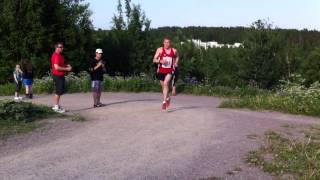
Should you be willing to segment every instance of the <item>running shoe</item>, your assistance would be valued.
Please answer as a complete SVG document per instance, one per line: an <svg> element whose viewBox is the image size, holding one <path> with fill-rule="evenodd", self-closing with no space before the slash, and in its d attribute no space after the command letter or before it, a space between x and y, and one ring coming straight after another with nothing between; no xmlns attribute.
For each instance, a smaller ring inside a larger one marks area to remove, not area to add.
<svg viewBox="0 0 320 180"><path fill-rule="evenodd" d="M162 110L166 110L167 106L166 101L163 101L162 106Z"/></svg>
<svg viewBox="0 0 320 180"><path fill-rule="evenodd" d="M103 107L105 105L103 104L101 102L96 105L98 107Z"/></svg>
<svg viewBox="0 0 320 180"><path fill-rule="evenodd" d="M166 108L169 108L171 100L172 99L168 98L166 100Z"/></svg>
<svg viewBox="0 0 320 180"><path fill-rule="evenodd" d="M14 100L18 100L17 101L21 99L18 97L14 97Z"/></svg>
<svg viewBox="0 0 320 180"><path fill-rule="evenodd" d="M65 113L66 111L66 110L59 106L55 106L51 109L54 111L58 113Z"/></svg>

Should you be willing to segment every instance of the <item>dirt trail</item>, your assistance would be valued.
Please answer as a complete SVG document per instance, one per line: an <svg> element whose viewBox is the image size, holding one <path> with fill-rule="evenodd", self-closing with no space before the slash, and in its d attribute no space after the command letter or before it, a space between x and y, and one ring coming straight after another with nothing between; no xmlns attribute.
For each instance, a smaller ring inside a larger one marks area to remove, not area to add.
<svg viewBox="0 0 320 180"><path fill-rule="evenodd" d="M125 93L105 93L102 100L107 106L96 109L91 108L92 102L90 94L77 94L65 95L62 99L62 104L73 113L78 113L85 117L88 121L81 123L77 123L66 121L53 123L53 127L48 130L37 131L23 136L13 138L0 146L0 179L9 180L79 179L83 180L120 179L198 179L204 178L241 179L272 179L272 177L254 168L248 167L244 162L245 155L250 151L259 148L259 142L246 136L254 134L262 137L265 131L272 129L278 129L285 124L304 125L320 122L319 119L271 112L255 112L243 110L232 110L216 108L222 100L218 98L180 95L174 98L170 110L165 112L160 110L161 100L160 94L152 93L141 93L137 94ZM34 102L51 105L52 96L42 96L35 99ZM241 171L231 176L227 173L235 169L241 167Z"/></svg>

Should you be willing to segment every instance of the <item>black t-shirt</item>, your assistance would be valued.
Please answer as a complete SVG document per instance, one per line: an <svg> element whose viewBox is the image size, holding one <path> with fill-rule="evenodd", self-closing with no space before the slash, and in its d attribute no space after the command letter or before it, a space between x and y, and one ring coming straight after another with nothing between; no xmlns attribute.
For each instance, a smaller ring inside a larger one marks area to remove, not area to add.
<svg viewBox="0 0 320 180"><path fill-rule="evenodd" d="M28 70L28 68L23 68L23 79L33 79L34 75L34 72L33 67Z"/></svg>
<svg viewBox="0 0 320 180"><path fill-rule="evenodd" d="M92 69L97 66L100 61L102 62L104 61L102 59L100 60L99 61L94 58L90 60L89 67L89 71L91 78L92 81L103 81L104 68L102 67L97 68L99 69L93 70Z"/></svg>

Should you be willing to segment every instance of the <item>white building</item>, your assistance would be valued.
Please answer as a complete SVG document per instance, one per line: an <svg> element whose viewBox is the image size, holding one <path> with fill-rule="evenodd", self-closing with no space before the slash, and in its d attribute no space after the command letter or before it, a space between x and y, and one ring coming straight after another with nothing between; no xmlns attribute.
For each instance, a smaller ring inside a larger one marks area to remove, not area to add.
<svg viewBox="0 0 320 180"><path fill-rule="evenodd" d="M193 40L188 40L189 42L191 41L196 47L200 47L205 49L212 48L220 48L224 47L231 48L240 48L244 45L241 43L239 43L237 42L233 44L219 44L219 43L215 41L203 42L201 40L197 39L191 39Z"/></svg>

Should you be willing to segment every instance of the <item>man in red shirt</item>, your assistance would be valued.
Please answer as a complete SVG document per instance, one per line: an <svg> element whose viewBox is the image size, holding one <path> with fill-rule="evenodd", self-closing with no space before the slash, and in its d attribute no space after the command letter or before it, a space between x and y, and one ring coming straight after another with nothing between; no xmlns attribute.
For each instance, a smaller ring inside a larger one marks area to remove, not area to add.
<svg viewBox="0 0 320 180"><path fill-rule="evenodd" d="M164 110L168 108L170 104L169 87L170 89L169 85L172 79L175 69L178 65L179 57L178 51L175 49L171 47L171 40L168 38L164 38L163 45L163 47L158 48L156 52L154 57L153 62L154 63L158 64L158 67L157 76L160 81L160 83L162 87L163 96L162 109Z"/></svg>
<svg viewBox="0 0 320 180"><path fill-rule="evenodd" d="M63 51L64 46L63 43L59 42L55 44L55 50L53 54L52 53L51 61L52 75L55 87L54 106L52 109L57 112L62 113L66 112L64 111L66 110L62 108L59 103L60 101L60 97L64 94L65 88L65 72L71 71L72 69L71 65L65 65L64 59L62 55L61 55Z"/></svg>

